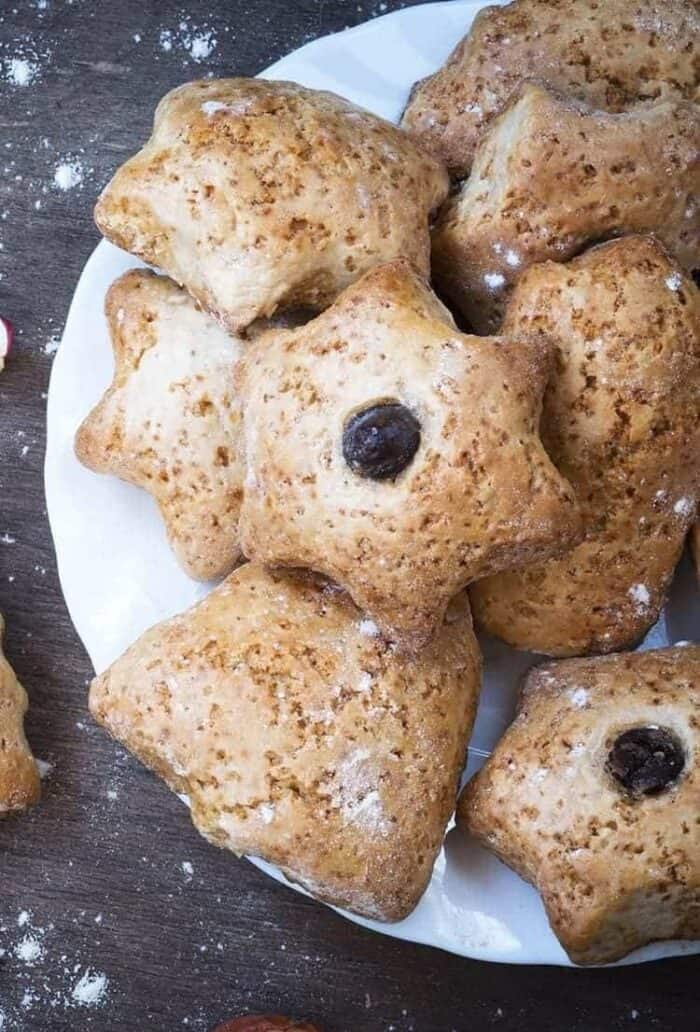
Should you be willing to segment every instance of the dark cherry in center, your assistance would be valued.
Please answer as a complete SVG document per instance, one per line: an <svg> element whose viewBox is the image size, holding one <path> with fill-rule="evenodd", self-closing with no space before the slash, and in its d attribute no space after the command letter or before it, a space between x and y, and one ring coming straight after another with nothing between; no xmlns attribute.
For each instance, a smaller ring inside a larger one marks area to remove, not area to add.
<svg viewBox="0 0 700 1032"><path fill-rule="evenodd" d="M396 402L385 402L370 406L354 414L347 422L343 431L342 451L346 462L353 471L361 476L377 480L394 479L410 465L420 445L421 437L420 425L411 411L405 406Z"/></svg>
<svg viewBox="0 0 700 1032"><path fill-rule="evenodd" d="M685 766L685 754L681 743L674 733L664 728L648 726L629 729L618 736L608 754L606 768L614 780L632 796L657 795L675 782Z"/></svg>

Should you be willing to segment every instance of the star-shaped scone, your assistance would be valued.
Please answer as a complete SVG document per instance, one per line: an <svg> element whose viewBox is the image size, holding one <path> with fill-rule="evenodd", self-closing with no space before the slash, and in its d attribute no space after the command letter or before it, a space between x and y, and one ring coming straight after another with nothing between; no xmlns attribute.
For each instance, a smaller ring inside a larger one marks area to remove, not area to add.
<svg viewBox="0 0 700 1032"><path fill-rule="evenodd" d="M309 567L340 582L387 633L421 641L439 625L449 599L473 579L562 551L579 537L578 511L571 488L551 464L537 434L542 394L551 365L547 344L517 336L487 339L461 335L444 307L404 261L373 269L322 315L298 330L268 334L249 348L238 370L245 415L246 484L241 514L241 540L245 555L273 566Z"/></svg>
<svg viewBox="0 0 700 1032"><path fill-rule="evenodd" d="M425 147L445 160L454 176L461 177L469 173L478 142L524 81L534 79L600 109L615 112L668 99L693 99L697 97L700 13L692 0L517 0L507 5L484 7L476 16L470 30L438 72L415 85L401 124Z"/></svg>
<svg viewBox="0 0 700 1032"><path fill-rule="evenodd" d="M5 627L2 615L0 615L0 816L27 808L38 800L40 791L40 780L38 770L24 734L23 721L27 706L27 696L2 652L2 639Z"/></svg>
<svg viewBox="0 0 700 1032"><path fill-rule="evenodd" d="M240 568L195 608L148 631L91 686L90 707L97 720L176 791L189 797L194 824L209 841L238 853L263 857L320 899L379 920L400 920L414 908L426 887L455 802L458 779L474 717L480 678L480 659L465 595L456 600L435 640L417 656L397 650L337 587L309 576L268 572L250 563Z"/></svg>
<svg viewBox="0 0 700 1032"><path fill-rule="evenodd" d="M476 617L487 629L517 647L559 656L614 651L635 645L657 620L700 497L700 292L651 237L629 237L593 248L567 265L548 263L529 269L515 289L502 330L505 336L539 332L557 345L557 372L546 392L540 430L548 453L576 490L585 526L585 540L563 556L494 576L472 586L471 594Z"/></svg>
<svg viewBox="0 0 700 1032"><path fill-rule="evenodd" d="M326 307L340 291L370 267L401 255L409 259L423 275L429 270L429 217L447 195L448 181L444 167L419 149L402 130L333 94L306 89L299 84L240 78L192 82L169 93L158 105L152 137L142 150L119 170L102 195L95 210L98 226L108 239L169 273L232 330L240 330L258 317L269 317L281 306Z"/></svg>
<svg viewBox="0 0 700 1032"><path fill-rule="evenodd" d="M494 332L500 325L509 290L528 266L546 260L566 261L592 241L631 233L654 233L689 272L700 260L700 161L697 154L700 135L700 106L685 102L669 102L619 115L594 111L529 84L495 122L477 152L471 177L443 208L433 236L434 279L478 332Z"/></svg>
<svg viewBox="0 0 700 1032"><path fill-rule="evenodd" d="M106 311L115 357L115 372L112 385L78 430L75 450L81 462L99 473L112 473L150 492L159 506L173 550L187 574L203 581L227 574L240 560L238 521L243 482L241 447L241 411L233 384L234 367L242 351L242 341L228 334L174 282L144 270L131 270L114 283L107 296Z"/></svg>
<svg viewBox="0 0 700 1032"><path fill-rule="evenodd" d="M579 964L609 963L654 940L700 938L700 645L590 659L568 660L535 668L525 679L518 715L482 769L463 790L458 807L457 822L539 890L552 928L572 960Z"/></svg>

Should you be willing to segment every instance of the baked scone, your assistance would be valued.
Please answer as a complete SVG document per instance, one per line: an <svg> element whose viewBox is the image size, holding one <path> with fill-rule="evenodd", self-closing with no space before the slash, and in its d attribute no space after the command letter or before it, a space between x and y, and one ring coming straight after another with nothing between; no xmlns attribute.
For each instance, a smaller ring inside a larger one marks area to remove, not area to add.
<svg viewBox="0 0 700 1032"><path fill-rule="evenodd" d="M106 312L115 358L115 380L77 432L75 446L78 459L95 472L112 473L150 492L159 506L173 550L187 574L204 581L227 574L240 559L238 521L243 485L241 410L233 385L233 369L241 354L242 342L228 333L171 280L144 270L131 270L114 283L107 294Z"/></svg>
<svg viewBox="0 0 700 1032"><path fill-rule="evenodd" d="M27 707L27 696L2 651L2 642L5 626L3 617L0 613L0 816L27 808L38 800L40 792L40 780L37 767L24 734L23 720Z"/></svg>
<svg viewBox="0 0 700 1032"><path fill-rule="evenodd" d="M524 80L535 79L604 111L616 112L669 99L696 99L698 87L698 40L700 36L700 13L695 0L516 0L508 5L484 7L476 16L470 30L438 72L415 85L401 124L425 147L445 160L454 176L468 175L479 140Z"/></svg>
<svg viewBox="0 0 700 1032"><path fill-rule="evenodd" d="M550 457L575 488L583 517L586 539L561 557L491 577L470 588L476 618L485 628L517 647L559 656L616 651L638 642L658 618L700 496L700 292L651 237L630 237L595 247L567 265L548 263L531 268L516 285L502 330L506 336L540 332L557 345L557 373L546 390L540 431Z"/></svg>
<svg viewBox="0 0 700 1032"><path fill-rule="evenodd" d="M271 316L281 305L324 308L352 281L375 264L403 255L425 276L429 270L429 215L444 201L449 183L444 167L420 150L402 130L333 94L311 90L294 83L239 78L193 82L171 91L157 106L153 134L144 149L119 169L97 203L96 224L109 240L164 270L235 332L259 317Z"/></svg>
<svg viewBox="0 0 700 1032"><path fill-rule="evenodd" d="M620 115L598 112L548 92L538 85L528 83L494 124L477 151L471 177L443 208L433 236L434 277L440 288L456 305L478 333L498 330L511 287L528 266L546 260L566 261L592 241L631 233L654 233L688 272L700 262L700 105L672 101Z"/></svg>
<svg viewBox="0 0 700 1032"><path fill-rule="evenodd" d="M406 262L398 261L371 271L323 314L299 330L269 334L248 348L238 370L245 421L246 482L240 522L242 547L248 557L272 566L306 567L320 571L344 586L356 601L389 634L420 644L439 626L449 599L469 582L487 574L563 551L580 537L578 511L571 489L549 460L538 436L542 394L551 366L547 343L517 336L488 339L465 336L457 331L448 312Z"/></svg>
<svg viewBox="0 0 700 1032"><path fill-rule="evenodd" d="M465 595L455 601L438 636L418 657L397 650L337 587L304 575L270 573L253 563L240 568L195 608L150 630L90 687L90 708L98 721L177 792L189 795L193 823L207 839L236 853L262 856L321 900L379 920L394 921L409 914L425 889L455 802L458 779L474 717L480 680L480 659Z"/></svg>
<svg viewBox="0 0 700 1032"><path fill-rule="evenodd" d="M460 797L456 822L539 890L553 931L575 964L607 964L654 940L700 938L700 646L688 646L598 658L562 661L534 668L525 679L518 715L480 772L470 781Z"/></svg>

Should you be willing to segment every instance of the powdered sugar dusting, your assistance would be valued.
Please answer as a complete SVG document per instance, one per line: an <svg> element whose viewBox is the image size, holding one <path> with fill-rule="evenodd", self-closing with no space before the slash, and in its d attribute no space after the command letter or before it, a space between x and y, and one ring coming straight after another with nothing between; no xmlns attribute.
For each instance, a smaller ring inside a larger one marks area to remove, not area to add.
<svg viewBox="0 0 700 1032"><path fill-rule="evenodd" d="M375 622L368 618L363 618L359 623L358 627L361 634L370 637L375 637L379 636L379 629Z"/></svg>
<svg viewBox="0 0 700 1032"><path fill-rule="evenodd" d="M54 186L64 192L81 185L83 181L84 170L81 162L77 159L62 161L56 168L54 174Z"/></svg>
<svg viewBox="0 0 700 1032"><path fill-rule="evenodd" d="M679 273L675 272L668 277L665 282L668 289L674 291L678 291L680 288L682 283L682 279Z"/></svg>
<svg viewBox="0 0 700 1032"><path fill-rule="evenodd" d="M692 499L688 497L682 497L675 502L673 509L674 513L683 517L687 517L691 515L694 507Z"/></svg>
<svg viewBox="0 0 700 1032"><path fill-rule="evenodd" d="M384 812L381 797L377 788L378 774L369 750L365 748L357 748L342 760L335 771L334 790L331 800L332 805L338 809L346 822L360 826L369 832L382 835L389 832L391 825Z"/></svg>

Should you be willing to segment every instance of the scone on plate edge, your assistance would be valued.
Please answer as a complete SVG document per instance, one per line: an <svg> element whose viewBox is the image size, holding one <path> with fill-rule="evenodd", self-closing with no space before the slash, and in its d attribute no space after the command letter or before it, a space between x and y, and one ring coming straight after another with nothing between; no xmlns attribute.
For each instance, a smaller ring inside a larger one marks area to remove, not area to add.
<svg viewBox="0 0 700 1032"><path fill-rule="evenodd" d="M40 792L40 779L38 770L24 734L23 721L27 706L27 696L2 651L2 639L5 627L4 620L0 613L0 816L25 809L37 802Z"/></svg>
<svg viewBox="0 0 700 1032"><path fill-rule="evenodd" d="M454 805L458 781L475 713L480 679L480 659L465 595L455 600L437 637L419 656L400 652L336 587L307 575L272 573L252 563L241 567L195 608L148 631L90 687L90 708L96 719L176 791L189 797L193 822L207 839L238 854L262 856L321 900L378 920L397 921L413 910L426 887Z"/></svg>
<svg viewBox="0 0 700 1032"><path fill-rule="evenodd" d="M172 548L187 574L204 581L227 574L241 559L238 523L243 484L241 409L233 385L233 372L244 342L230 335L171 280L144 270L131 270L114 283L107 294L106 313L115 359L113 384L77 431L75 446L78 459L93 471L114 474L150 492L159 506Z"/></svg>
<svg viewBox="0 0 700 1032"><path fill-rule="evenodd" d="M617 112L670 99L696 100L698 88L697 54L700 31L700 14L693 0L597 0L518 0L505 6L488 6L478 12L468 33L436 74L415 85L401 123L429 151L444 159L455 177L468 175L480 139L523 82L534 79L605 111Z"/></svg>
<svg viewBox="0 0 700 1032"><path fill-rule="evenodd" d="M458 332L445 308L405 261L376 268L347 290L331 308L299 330L272 333L248 348L237 372L244 413L246 476L240 526L244 554L267 565L316 569L340 583L388 634L419 646L439 626L450 598L476 578L564 551L582 536L578 511L571 487L551 464L538 435L541 401L552 358L546 341L515 334L498 338L469 337Z"/></svg>
<svg viewBox="0 0 700 1032"><path fill-rule="evenodd" d="M168 273L232 330L239 331L259 317L270 317L280 306L324 308L350 283L373 265L398 257L407 257L424 276L430 271L429 218L448 194L448 177L443 166L425 153L400 129L333 94L307 89L294 83L239 78L193 82L173 90L162 99L156 111L153 135L142 151L120 168L97 202L96 224L108 239Z"/></svg>
<svg viewBox="0 0 700 1032"><path fill-rule="evenodd" d="M700 645L589 659L568 660L537 667L525 679L518 715L485 764L464 789L458 805L457 823L539 890L553 930L575 964L609 963L654 940L700 938Z"/></svg>
<svg viewBox="0 0 700 1032"><path fill-rule="evenodd" d="M567 265L548 263L529 269L515 289L502 330L506 337L540 332L557 346L556 372L546 390L540 431L549 456L573 486L582 510L585 539L564 555L489 578L470 587L475 617L486 629L516 647L558 656L617 651L635 645L658 619L700 497L700 292L651 237L629 237L595 247Z"/></svg>
<svg viewBox="0 0 700 1032"><path fill-rule="evenodd" d="M478 333L498 331L511 288L530 265L547 260L566 261L591 242L628 233L654 233L688 272L700 262L700 159L697 152L700 135L700 107L688 102L668 102L618 115L596 111L549 92L536 84L525 84L496 121L478 149L470 178L442 209L433 233L433 276L441 291L450 298Z"/></svg>

